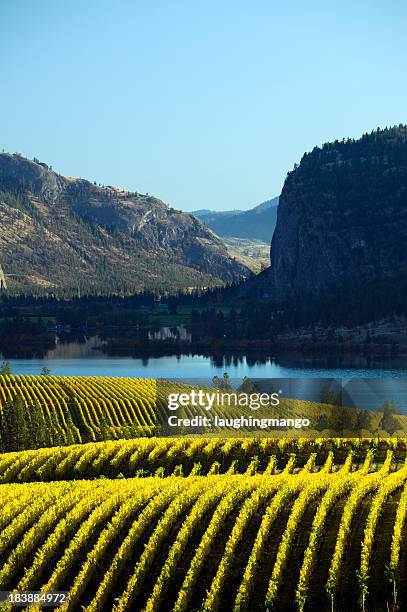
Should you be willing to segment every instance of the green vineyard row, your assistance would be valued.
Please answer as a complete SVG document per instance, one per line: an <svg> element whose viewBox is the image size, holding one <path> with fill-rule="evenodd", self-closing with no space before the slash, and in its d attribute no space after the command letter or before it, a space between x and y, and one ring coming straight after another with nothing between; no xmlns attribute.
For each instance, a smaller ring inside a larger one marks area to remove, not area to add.
<svg viewBox="0 0 407 612"><path fill-rule="evenodd" d="M168 429L168 398L170 394L183 392L192 388L187 385L168 381L156 381L152 379L141 379L101 377L29 376L0 375L0 450L12 451L122 438L131 439L171 433ZM262 408L253 414L258 418L308 418L314 427L303 430L294 430L295 436L314 437L330 437L338 435L346 437L386 436L391 435L404 437L407 433L407 416L397 415L383 420L383 413L286 398L281 400L278 409ZM241 416L241 409L214 403L211 414L226 420ZM177 416L191 419L196 416L208 416L204 408L187 405L177 411ZM198 427L197 429L177 430L178 435L202 435L210 432ZM237 431L230 425L216 433L235 436ZM253 430L246 426L239 430L241 435L253 435ZM284 430L275 429L266 435L284 436ZM384 424L391 422L387 430L383 428Z"/></svg>
<svg viewBox="0 0 407 612"><path fill-rule="evenodd" d="M275 473L275 466L261 475L221 475L157 478L108 479L0 485L2 508L0 516L0 590L69 591L68 610L107 611L143 610L148 611L232 610L236 612L259 610L385 610L396 604L400 610L407 607L407 561L402 553L406 535L407 466L395 461L394 451L388 449L381 464L375 467L375 451L370 447L356 467L351 451L342 464L333 472L332 455L315 471L316 454L311 454L296 475L292 471L293 464Z"/></svg>
<svg viewBox="0 0 407 612"><path fill-rule="evenodd" d="M51 427L56 435L56 439L62 443L102 440L108 438L120 438L127 434L132 437L139 435L152 435L156 427L157 407L161 402L157 401L156 382L151 379L141 379L97 377L39 376L18 376L6 375L0 377L0 410L4 410L6 406L17 398L21 398L26 412L27 421L32 420L33 407L40 407L44 419L44 427Z"/></svg>
<svg viewBox="0 0 407 612"><path fill-rule="evenodd" d="M407 454L407 439L398 438L378 439L309 439L301 438L297 440L265 438L153 438L144 438L101 442L0 454L0 483L50 481L81 479L160 476L158 477L224 474L277 474L285 470L296 473L312 460L315 473L330 463L332 472L338 469L351 457L351 470L357 470L365 459L368 452L373 451L374 462L372 469L384 462L387 450L393 450L393 470L405 461Z"/></svg>

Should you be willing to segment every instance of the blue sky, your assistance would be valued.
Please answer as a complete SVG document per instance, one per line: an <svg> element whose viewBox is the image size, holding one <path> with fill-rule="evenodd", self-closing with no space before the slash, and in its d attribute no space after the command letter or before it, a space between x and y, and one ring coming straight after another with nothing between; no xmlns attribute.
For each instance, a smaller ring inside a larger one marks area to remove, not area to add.
<svg viewBox="0 0 407 612"><path fill-rule="evenodd" d="M0 0L0 148L42 159L62 173L154 194L176 208L187 210L248 208L279 193L287 173L304 152L325 141L351 136L356 137L379 126L407 123L407 4L402 1L351 1L195 0L113 1L96 0Z"/></svg>

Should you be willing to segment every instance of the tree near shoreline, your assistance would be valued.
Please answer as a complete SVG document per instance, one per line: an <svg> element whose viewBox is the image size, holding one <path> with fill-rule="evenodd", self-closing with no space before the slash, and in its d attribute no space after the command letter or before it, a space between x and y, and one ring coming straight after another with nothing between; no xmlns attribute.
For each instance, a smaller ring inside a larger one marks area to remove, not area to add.
<svg viewBox="0 0 407 612"><path fill-rule="evenodd" d="M400 428L400 424L395 415L397 412L397 408L396 404L392 401L385 401L381 409L383 412L383 416L380 422L380 427L391 435Z"/></svg>
<svg viewBox="0 0 407 612"><path fill-rule="evenodd" d="M12 373L11 365L9 362L5 361L4 360L0 366L0 375L4 376L7 375L11 375Z"/></svg>

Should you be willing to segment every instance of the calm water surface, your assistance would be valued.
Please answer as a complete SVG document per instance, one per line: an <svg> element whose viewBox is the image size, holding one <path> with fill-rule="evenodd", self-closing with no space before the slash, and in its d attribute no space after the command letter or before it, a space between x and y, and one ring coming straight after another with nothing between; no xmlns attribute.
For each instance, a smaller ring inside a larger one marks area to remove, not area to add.
<svg viewBox="0 0 407 612"><path fill-rule="evenodd" d="M372 361L362 357L338 358L306 358L302 355L272 359L261 355L239 356L230 356L217 358L198 355L176 355L145 358L119 357L106 355L99 350L102 343L98 338L90 338L83 341L59 342L55 349L49 351L44 358L9 359L14 374L39 374L44 366L50 369L52 374L56 375L138 377L165 378L186 378L191 379L208 378L228 372L231 378L253 377L276 378L312 378L391 377L407 377L407 360L403 358Z"/></svg>
<svg viewBox="0 0 407 612"><path fill-rule="evenodd" d="M313 377L317 378L388 377L407 377L407 370L401 367L359 367L347 365L333 366L328 367L313 363L303 365L301 361L299 363L287 364L272 360L268 360L264 363L251 363L245 357L220 363L211 358L197 355L198 356L170 356L144 359L122 358L105 356L34 359L15 359L9 360L14 374L39 374L44 366L50 369L52 374L57 375L134 377L169 378L187 378L191 379L208 378L228 372L231 378L254 377L278 378Z"/></svg>

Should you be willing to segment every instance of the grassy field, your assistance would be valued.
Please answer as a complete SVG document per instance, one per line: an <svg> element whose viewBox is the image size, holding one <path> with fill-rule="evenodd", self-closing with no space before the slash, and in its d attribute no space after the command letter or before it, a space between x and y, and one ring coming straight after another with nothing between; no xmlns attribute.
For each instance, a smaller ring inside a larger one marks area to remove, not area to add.
<svg viewBox="0 0 407 612"><path fill-rule="evenodd" d="M170 314L167 305L163 304L164 305L156 305L153 310L149 315L149 323L155 323L164 326L174 326L188 323L190 320L192 311L195 310L199 312L205 310L208 306L198 306L200 305L190 306L185 305L178 306L176 314ZM217 306L215 311L220 312L227 316L231 310L231 306Z"/></svg>

